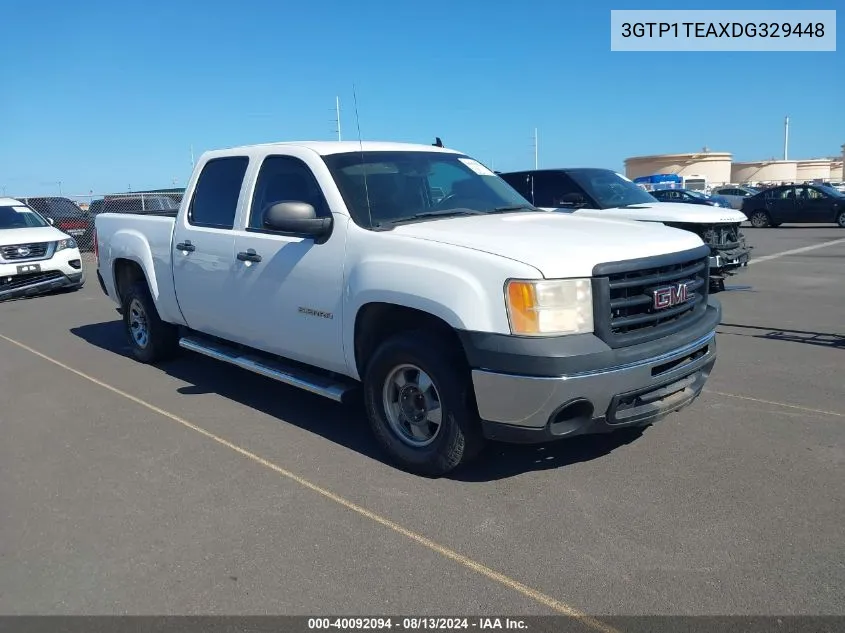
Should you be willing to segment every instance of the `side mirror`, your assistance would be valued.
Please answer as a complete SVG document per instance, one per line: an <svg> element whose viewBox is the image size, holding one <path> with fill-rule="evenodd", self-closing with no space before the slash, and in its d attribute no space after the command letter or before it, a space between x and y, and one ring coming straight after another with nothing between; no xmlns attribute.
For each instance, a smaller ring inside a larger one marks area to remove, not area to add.
<svg viewBox="0 0 845 633"><path fill-rule="evenodd" d="M270 204L265 209L263 215L263 225L266 229L303 236L312 237L316 240L326 237L331 232L333 221L331 217L319 218L314 207L308 203L297 201L283 201Z"/></svg>
<svg viewBox="0 0 845 633"><path fill-rule="evenodd" d="M51 225L54 225L55 223L54 219L52 218L46 218L48 223Z"/></svg>

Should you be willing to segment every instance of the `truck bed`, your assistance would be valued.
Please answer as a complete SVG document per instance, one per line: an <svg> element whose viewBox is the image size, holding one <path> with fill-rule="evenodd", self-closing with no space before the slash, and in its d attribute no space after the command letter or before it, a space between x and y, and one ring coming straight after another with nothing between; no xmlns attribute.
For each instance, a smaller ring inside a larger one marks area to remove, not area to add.
<svg viewBox="0 0 845 633"><path fill-rule="evenodd" d="M165 320L178 323L182 320L178 305L172 280L172 236L174 230L176 211L145 213L103 213L96 216L95 225L97 236L99 256L99 269L108 287L113 281L114 262L119 259L137 261L139 252L151 254L151 261L141 262L155 273L149 281L150 289L161 317Z"/></svg>

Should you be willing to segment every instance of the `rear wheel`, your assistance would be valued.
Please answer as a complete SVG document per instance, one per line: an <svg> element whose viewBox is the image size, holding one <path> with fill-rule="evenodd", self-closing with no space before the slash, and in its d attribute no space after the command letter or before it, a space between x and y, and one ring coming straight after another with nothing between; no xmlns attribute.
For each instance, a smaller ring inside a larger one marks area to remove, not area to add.
<svg viewBox="0 0 845 633"><path fill-rule="evenodd" d="M845 210L842 210L837 217L836 221L837 225L841 228L845 228Z"/></svg>
<svg viewBox="0 0 845 633"><path fill-rule="evenodd" d="M368 418L377 440L395 463L406 471L429 476L439 476L474 458L484 446L468 371L460 355L439 337L427 331L402 332L386 341L376 351L368 365L364 379L364 393Z"/></svg>
<svg viewBox="0 0 845 633"><path fill-rule="evenodd" d="M753 227L758 228L765 228L771 226L770 218L767 212L758 210L753 212L752 213L749 219Z"/></svg>
<svg viewBox="0 0 845 633"><path fill-rule="evenodd" d="M122 303L122 309L125 330L134 356L137 360L146 363L152 363L172 357L178 349L178 329L173 325L162 321L158 314L146 283L142 282L136 282L125 292Z"/></svg>

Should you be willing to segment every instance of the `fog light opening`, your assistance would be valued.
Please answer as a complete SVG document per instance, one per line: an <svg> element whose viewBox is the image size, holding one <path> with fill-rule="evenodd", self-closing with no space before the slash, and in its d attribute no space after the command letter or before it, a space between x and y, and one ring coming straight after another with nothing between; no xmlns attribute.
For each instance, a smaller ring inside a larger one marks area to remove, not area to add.
<svg viewBox="0 0 845 633"><path fill-rule="evenodd" d="M550 418L549 429L552 435L556 436L569 434L590 423L593 417L594 410L594 406L589 400L582 398L571 401L560 407Z"/></svg>
<svg viewBox="0 0 845 633"><path fill-rule="evenodd" d="M68 262L71 267L75 269L80 269L82 264L81 265L81 260L77 259L73 259L75 260L71 260Z"/></svg>

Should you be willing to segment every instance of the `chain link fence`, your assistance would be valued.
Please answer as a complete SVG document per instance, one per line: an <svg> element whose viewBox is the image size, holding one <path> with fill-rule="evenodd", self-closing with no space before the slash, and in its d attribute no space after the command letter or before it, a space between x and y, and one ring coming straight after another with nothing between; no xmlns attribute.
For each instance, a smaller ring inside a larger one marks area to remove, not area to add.
<svg viewBox="0 0 845 633"><path fill-rule="evenodd" d="M94 219L99 213L174 214L178 210L184 192L180 189L95 195L37 196L13 196L38 212L59 229L71 236L77 241L80 250L88 252L93 251Z"/></svg>

